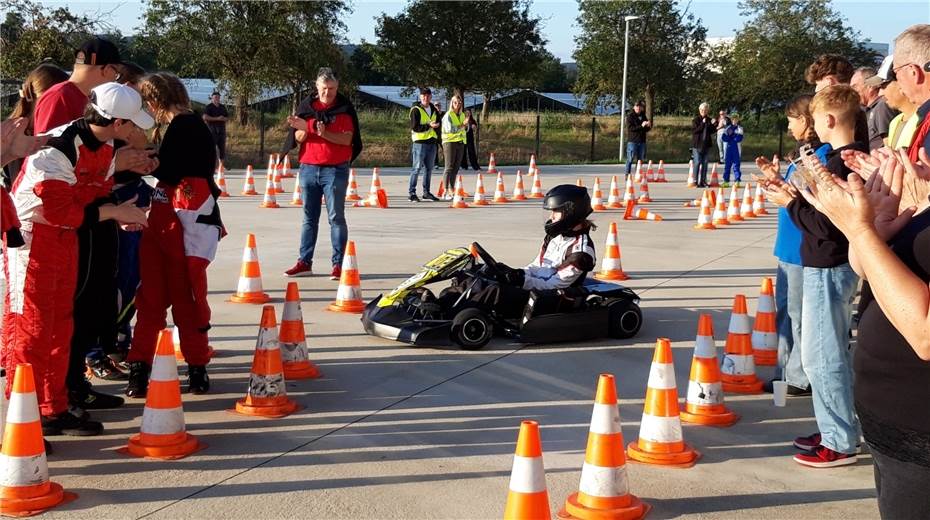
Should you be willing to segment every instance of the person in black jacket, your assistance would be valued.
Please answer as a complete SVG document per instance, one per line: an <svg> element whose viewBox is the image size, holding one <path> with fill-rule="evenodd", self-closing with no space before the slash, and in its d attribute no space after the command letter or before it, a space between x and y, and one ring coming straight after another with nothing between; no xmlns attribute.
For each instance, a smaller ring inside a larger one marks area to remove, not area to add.
<svg viewBox="0 0 930 520"><path fill-rule="evenodd" d="M476 137L478 133L478 123L474 117L471 109L465 109L467 129L466 132L466 150L461 163L461 169L468 169L470 163L472 170L481 171L478 161L477 150L477 144Z"/></svg>
<svg viewBox="0 0 930 520"><path fill-rule="evenodd" d="M639 101L633 106L633 110L628 113L625 120L627 136L626 151L626 173L630 175L632 166L637 160L644 161L646 156L646 134L651 128L651 123L648 119L644 111L645 105L643 101Z"/></svg>
<svg viewBox="0 0 930 520"><path fill-rule="evenodd" d="M699 107L699 114L692 120L692 157L694 165L697 187L707 187L707 172L708 152L713 146L714 137L716 134L716 128L713 119L709 117L709 105L706 103L702 103Z"/></svg>

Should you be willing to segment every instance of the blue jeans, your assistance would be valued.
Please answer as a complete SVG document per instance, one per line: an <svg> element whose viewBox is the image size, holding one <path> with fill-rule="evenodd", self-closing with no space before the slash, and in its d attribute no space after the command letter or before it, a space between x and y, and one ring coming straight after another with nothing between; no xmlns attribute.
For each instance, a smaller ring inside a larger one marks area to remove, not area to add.
<svg viewBox="0 0 930 520"><path fill-rule="evenodd" d="M790 385L804 389L809 387L810 383L803 369L801 352L803 280L803 266L783 262L779 262L776 277L775 297L776 309L776 325L779 339L778 346L778 366L775 371L775 378L786 380Z"/></svg>
<svg viewBox="0 0 930 520"><path fill-rule="evenodd" d="M847 263L833 268L803 267L803 282L801 352L803 368L811 383L814 411L818 427L822 436L821 445L841 453L854 454L859 440L859 424L854 410L852 360L849 335L852 311L852 302L859 278Z"/></svg>
<svg viewBox="0 0 930 520"><path fill-rule="evenodd" d="M430 186L431 174L436 162L437 148L436 143L420 143L414 142L411 149L412 161L412 169L410 177L408 191L410 195L415 195L417 180L420 173L423 172L423 195L430 193Z"/></svg>
<svg viewBox="0 0 930 520"><path fill-rule="evenodd" d="M692 150L692 158L694 163L695 173L695 180L698 185L707 185L707 162L708 164L707 149L703 152L696 148Z"/></svg>
<svg viewBox="0 0 930 520"><path fill-rule="evenodd" d="M646 153L646 143L627 142L626 153L626 173L630 174L633 166L637 160L645 161Z"/></svg>
<svg viewBox="0 0 930 520"><path fill-rule="evenodd" d="M341 265L348 237L348 231L345 215L345 197L348 185L348 162L335 166L318 166L301 163L299 170L299 181L302 191L304 216L301 230L300 259L307 263L312 262L317 238L322 204L321 199L325 195L333 252L331 260L333 265Z"/></svg>

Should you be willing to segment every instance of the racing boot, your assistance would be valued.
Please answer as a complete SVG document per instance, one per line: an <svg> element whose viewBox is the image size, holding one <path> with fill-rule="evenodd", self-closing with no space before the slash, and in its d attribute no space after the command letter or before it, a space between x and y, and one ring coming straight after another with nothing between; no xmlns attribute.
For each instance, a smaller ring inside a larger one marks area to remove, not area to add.
<svg viewBox="0 0 930 520"><path fill-rule="evenodd" d="M111 357L105 355L93 358L87 357L86 364L93 376L99 379L109 381L127 380L128 376Z"/></svg>
<svg viewBox="0 0 930 520"><path fill-rule="evenodd" d="M208 393L210 386L210 382L205 365L188 365L188 389L190 393L197 395Z"/></svg>
<svg viewBox="0 0 930 520"><path fill-rule="evenodd" d="M129 377L126 392L127 396L135 398L142 398L146 397L151 366L142 361L130 362Z"/></svg>
<svg viewBox="0 0 930 520"><path fill-rule="evenodd" d="M78 388L69 391L69 402L71 406L85 410L94 410L118 408L124 404L124 399L117 396L102 393L95 391L89 381L84 380Z"/></svg>
<svg viewBox="0 0 930 520"><path fill-rule="evenodd" d="M90 420L87 413L73 407L69 407L69 409L55 416L41 416L41 423L43 436L67 435L70 436L92 436L101 434L104 428L100 422Z"/></svg>

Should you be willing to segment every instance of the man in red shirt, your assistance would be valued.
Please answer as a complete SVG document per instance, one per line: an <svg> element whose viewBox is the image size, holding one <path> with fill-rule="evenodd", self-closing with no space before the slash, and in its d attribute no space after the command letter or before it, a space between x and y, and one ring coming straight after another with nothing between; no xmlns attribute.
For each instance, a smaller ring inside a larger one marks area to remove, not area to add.
<svg viewBox="0 0 930 520"><path fill-rule="evenodd" d="M283 150L285 154L298 143L300 144L298 181L302 189L304 215L301 234L299 257L296 265L284 273L290 277L312 275L312 263L318 231L323 196L325 196L333 250L331 280L339 280L341 273L341 266L348 235L348 230L345 218L345 197L348 185L349 164L358 156L362 148L357 114L351 102L344 95L337 93L338 80L329 68L321 68L316 81L316 92L302 102L295 115L288 118L287 123L293 129Z"/></svg>

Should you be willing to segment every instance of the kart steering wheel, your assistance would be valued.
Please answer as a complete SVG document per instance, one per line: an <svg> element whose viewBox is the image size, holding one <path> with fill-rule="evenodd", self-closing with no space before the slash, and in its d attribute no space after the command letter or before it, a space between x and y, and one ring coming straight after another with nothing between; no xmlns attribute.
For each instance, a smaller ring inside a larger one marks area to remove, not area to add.
<svg viewBox="0 0 930 520"><path fill-rule="evenodd" d="M492 275L504 274L498 263L481 245L473 241L472 246L488 268Z"/></svg>

